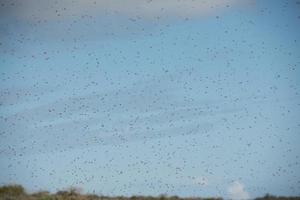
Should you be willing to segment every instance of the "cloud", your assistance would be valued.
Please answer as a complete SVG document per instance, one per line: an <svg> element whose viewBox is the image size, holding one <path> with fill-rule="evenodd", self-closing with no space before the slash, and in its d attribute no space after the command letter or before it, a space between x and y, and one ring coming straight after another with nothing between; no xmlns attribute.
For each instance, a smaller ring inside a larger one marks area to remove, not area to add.
<svg viewBox="0 0 300 200"><path fill-rule="evenodd" d="M208 186L209 182L207 177L198 177L194 179L193 182L198 185L203 186Z"/></svg>
<svg viewBox="0 0 300 200"><path fill-rule="evenodd" d="M4 5L9 5L10 9L15 9L14 15L15 14L22 18L28 18L49 19L87 15L91 16L112 14L121 15L125 15L129 17L140 18L153 18L166 16L173 17L183 17L204 16L212 14L224 9L239 5L244 5L255 1L251 0L174 0L114 0L63 0L59 1L47 0L43 1L37 0L15 0L13 4L8 2Z"/></svg>
<svg viewBox="0 0 300 200"><path fill-rule="evenodd" d="M230 186L229 185L228 192L229 198L233 200L243 200L250 199L250 195L249 194L245 189L243 184L238 181L233 182Z"/></svg>
<svg viewBox="0 0 300 200"><path fill-rule="evenodd" d="M7 36L14 36L16 31L21 32L31 37L33 35L37 40L44 41L51 40L69 42L79 38L86 41L90 40L113 38L124 38L149 35L180 21L184 21L188 19L195 20L203 19L210 16L220 16L225 12L231 11L235 8L241 7L243 8L255 1L253 0L157 0L62 0L58 1L52 0L2 0L0 8L0 18L4 23L6 27L4 33L0 34L6 41L11 38Z"/></svg>

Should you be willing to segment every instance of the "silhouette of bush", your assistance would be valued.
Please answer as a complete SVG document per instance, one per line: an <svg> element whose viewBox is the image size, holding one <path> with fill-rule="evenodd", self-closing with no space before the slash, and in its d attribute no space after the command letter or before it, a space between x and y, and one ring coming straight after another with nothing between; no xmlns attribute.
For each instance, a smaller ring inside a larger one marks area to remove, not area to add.
<svg viewBox="0 0 300 200"><path fill-rule="evenodd" d="M267 194L263 197L255 198L255 200L300 200L300 197L283 197L279 196L279 197L268 194Z"/></svg>
<svg viewBox="0 0 300 200"><path fill-rule="evenodd" d="M26 193L24 189L21 185L6 185L8 186L4 186L0 187L0 195L4 195L3 194L7 195L18 196L25 195Z"/></svg>
<svg viewBox="0 0 300 200"><path fill-rule="evenodd" d="M27 194L23 187L19 185L8 185L0 187L0 200L222 200L222 198L216 198L212 197L204 198L197 197L183 198L177 196L173 196L161 195L156 197L150 196L133 196L129 197L119 196L114 197L104 196L100 196L93 194L81 194L79 189L71 187L67 190L58 191L54 195L46 191L42 191L31 194ZM300 197L280 197L274 196L267 194L263 197L259 197L254 200L300 200Z"/></svg>

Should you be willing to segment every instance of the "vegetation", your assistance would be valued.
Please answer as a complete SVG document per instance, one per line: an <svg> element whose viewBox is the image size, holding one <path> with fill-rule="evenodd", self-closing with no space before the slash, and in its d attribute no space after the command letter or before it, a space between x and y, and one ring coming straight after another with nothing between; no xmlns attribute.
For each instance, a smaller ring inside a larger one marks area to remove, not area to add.
<svg viewBox="0 0 300 200"><path fill-rule="evenodd" d="M28 194L22 186L18 185L9 185L0 187L0 200L222 200L222 198L201 198L199 197L183 198L175 196L169 196L161 195L157 197L147 196L136 196L128 197L120 196L116 197L100 196L93 194L81 194L79 190L75 188L71 188L67 190L59 191L54 194L52 194L46 191L42 191L32 194ZM254 200L300 200L300 197L278 197L267 194L263 197L257 198Z"/></svg>
<svg viewBox="0 0 300 200"><path fill-rule="evenodd" d="M300 200L300 197L285 197L279 196L279 197L268 194L267 193L264 197L260 197L255 199L256 200Z"/></svg>

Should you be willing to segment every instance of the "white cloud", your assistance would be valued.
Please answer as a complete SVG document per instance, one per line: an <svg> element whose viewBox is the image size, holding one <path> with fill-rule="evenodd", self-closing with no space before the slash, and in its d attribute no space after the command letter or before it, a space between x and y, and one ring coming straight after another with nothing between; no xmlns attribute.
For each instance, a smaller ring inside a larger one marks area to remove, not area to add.
<svg viewBox="0 0 300 200"><path fill-rule="evenodd" d="M243 200L250 199L250 195L249 194L245 189L244 185L241 183L237 181L234 182L229 186L228 191L229 198L233 200Z"/></svg>
<svg viewBox="0 0 300 200"><path fill-rule="evenodd" d="M162 0L89 0L63 0L59 1L47 0L39 1L41 0L14 0L16 1L15 5L16 9L14 13L20 17L28 18L32 18L50 19L60 17L58 18L85 15L90 15L92 16L112 13L119 15L126 15L130 17L151 18L159 16L161 17L165 16L172 17L184 17L203 16L210 15L226 8L229 8L238 5L244 5L255 1L253 0Z"/></svg>
<svg viewBox="0 0 300 200"><path fill-rule="evenodd" d="M205 186L207 186L209 183L207 178L205 177L198 177L194 179L193 182L198 185Z"/></svg>

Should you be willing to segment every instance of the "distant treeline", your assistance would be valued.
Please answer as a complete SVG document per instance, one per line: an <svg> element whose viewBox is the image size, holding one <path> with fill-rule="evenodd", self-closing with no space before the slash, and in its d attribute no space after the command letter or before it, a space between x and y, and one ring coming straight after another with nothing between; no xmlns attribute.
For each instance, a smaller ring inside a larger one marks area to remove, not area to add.
<svg viewBox="0 0 300 200"><path fill-rule="evenodd" d="M223 200L223 198L219 197L203 198L199 197L183 198L176 196L171 196L161 195L156 197L150 196L133 196L129 197L119 196L112 197L108 196L102 196L104 195L99 196L94 194L81 194L78 189L74 188L69 188L71 189L59 191L54 194L50 193L46 191L42 191L30 194L27 193L24 188L20 185L8 185L6 186L0 186L0 200ZM281 197L273 196L268 194L263 197L256 198L255 200L300 200L300 197Z"/></svg>

